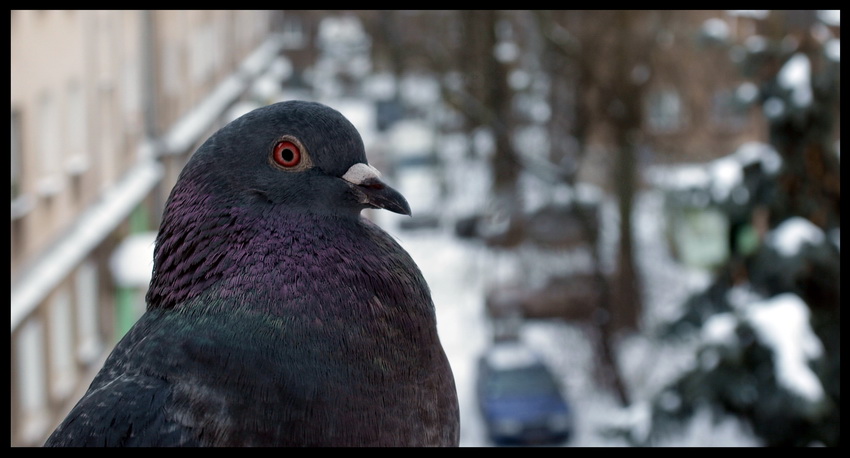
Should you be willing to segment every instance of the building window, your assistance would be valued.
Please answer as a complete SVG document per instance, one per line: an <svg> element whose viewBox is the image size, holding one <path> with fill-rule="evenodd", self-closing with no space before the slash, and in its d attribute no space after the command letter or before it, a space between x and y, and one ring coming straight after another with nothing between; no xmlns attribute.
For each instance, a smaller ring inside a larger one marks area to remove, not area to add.
<svg viewBox="0 0 850 458"><path fill-rule="evenodd" d="M660 132L674 132L684 126L684 109L681 97L676 90L668 89L653 92L649 95L648 102L648 119L649 127L654 130Z"/></svg>
<svg viewBox="0 0 850 458"><path fill-rule="evenodd" d="M141 73L139 70L139 62L135 59L128 59L123 62L122 89L122 100L125 118L131 121L127 125L132 125L132 121L137 117L141 110L142 101Z"/></svg>
<svg viewBox="0 0 850 458"><path fill-rule="evenodd" d="M745 105L736 96L735 91L727 89L716 90L712 97L712 109L711 113L713 122L718 126L740 130L747 124L747 111Z"/></svg>
<svg viewBox="0 0 850 458"><path fill-rule="evenodd" d="M193 82L198 83L203 83L208 81L212 76L215 63L216 55L215 29L213 25L208 23L201 26L195 31L192 37L190 48L190 74Z"/></svg>
<svg viewBox="0 0 850 458"><path fill-rule="evenodd" d="M283 41L283 48L291 50L304 48L306 44L306 36L301 18L296 16L287 15L284 20L281 29L281 34Z"/></svg>
<svg viewBox="0 0 850 458"><path fill-rule="evenodd" d="M22 145L21 141L22 135L22 127L20 110L12 108L11 113L11 200L14 201L22 194L22 181L23 175L22 171L23 167L22 160Z"/></svg>
<svg viewBox="0 0 850 458"><path fill-rule="evenodd" d="M41 167L41 176L38 183L38 190L41 195L49 197L58 193L61 189L61 183L60 164L63 159L61 145L61 137L60 120L56 100L50 93L44 92L39 99L37 121L37 144L38 162Z"/></svg>
<svg viewBox="0 0 850 458"><path fill-rule="evenodd" d="M11 244L10 253L13 264L17 262L24 251L26 242L25 235L23 217L30 212L33 206L33 198L23 192L23 181L24 177L23 166L22 133L23 135L22 116L20 109L12 108L11 113L11 222L10 230L11 234Z"/></svg>
<svg viewBox="0 0 850 458"><path fill-rule="evenodd" d="M34 208L34 200L32 195L24 191L24 166L23 159L24 155L23 146L23 116L20 110L12 108L11 113L11 207L12 231L12 247L13 253L19 252L16 248L23 246L24 234L21 230L22 226L21 219Z"/></svg>
<svg viewBox="0 0 850 458"><path fill-rule="evenodd" d="M117 157L120 152L116 141L120 132L115 131L119 125L115 117L114 104L114 90L111 85L103 85L99 90L98 96L99 114L99 118L98 122L100 129L98 133L99 140L99 155L100 161L97 165L100 167L102 179L100 185L102 189L111 185L118 174L117 168Z"/></svg>
<svg viewBox="0 0 850 458"><path fill-rule="evenodd" d="M67 155L66 162L66 168L69 174L73 176L79 175L85 172L89 166L86 141L87 139L87 121L85 105L85 99L81 85L78 82L74 81L68 85L67 138L66 151Z"/></svg>
<svg viewBox="0 0 850 458"><path fill-rule="evenodd" d="M179 94L181 87L180 64L180 54L181 46L178 44L171 46L167 46L162 50L163 54L161 70L163 83L167 95L172 96Z"/></svg>

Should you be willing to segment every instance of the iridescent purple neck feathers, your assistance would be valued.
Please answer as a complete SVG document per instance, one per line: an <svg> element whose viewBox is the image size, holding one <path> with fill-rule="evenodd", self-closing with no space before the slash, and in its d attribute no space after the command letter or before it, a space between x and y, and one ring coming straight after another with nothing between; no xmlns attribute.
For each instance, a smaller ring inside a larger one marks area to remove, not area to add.
<svg viewBox="0 0 850 458"><path fill-rule="evenodd" d="M284 207L272 205L236 206L218 201L208 191L184 181L174 191L167 204L156 246L153 276L147 298L149 309L179 307L202 295L204 305L218 304L222 307L250 307L262 313L290 313L301 307L310 307L310 314L341 313L359 313L363 311L336 309L350 303L366 309L400 303L407 298L410 303L427 305L426 313L433 313L428 287L412 259L389 235L366 219L289 211Z"/></svg>

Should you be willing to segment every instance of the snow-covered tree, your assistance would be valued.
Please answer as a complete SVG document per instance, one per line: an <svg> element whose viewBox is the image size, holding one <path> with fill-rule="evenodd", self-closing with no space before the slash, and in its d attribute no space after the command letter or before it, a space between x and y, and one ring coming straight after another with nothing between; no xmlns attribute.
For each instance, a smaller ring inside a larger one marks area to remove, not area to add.
<svg viewBox="0 0 850 458"><path fill-rule="evenodd" d="M779 161L744 161L737 189L721 202L732 223L731 257L718 271L710 287L688 299L681 316L669 325L670 336L698 336L696 364L658 393L652 406L650 442L673 432L687 419L706 408L718 414L732 414L746 421L766 446L839 445L840 435L840 178L838 136L840 46L824 16L816 12L784 11L768 13L762 21L765 35L749 36L743 43L728 43L730 54L740 65L744 75L750 79L738 92L743 100L759 106L768 122L769 148ZM746 233L757 241L750 245L741 243Z"/></svg>

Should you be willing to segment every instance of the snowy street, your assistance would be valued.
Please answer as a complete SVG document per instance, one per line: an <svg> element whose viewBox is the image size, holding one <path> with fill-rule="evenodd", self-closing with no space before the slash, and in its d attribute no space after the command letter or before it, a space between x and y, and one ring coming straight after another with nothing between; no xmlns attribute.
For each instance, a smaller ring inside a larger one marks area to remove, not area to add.
<svg viewBox="0 0 850 458"><path fill-rule="evenodd" d="M382 211L368 215L386 228L410 253L421 269L431 288L436 308L441 339L452 365L457 386L461 411L461 446L470 447L490 446L475 400L475 360L491 343L491 330L484 307L486 286L516 277L520 272L528 273L530 264L535 263L534 254L497 253L476 242L458 239L445 221L440 228L411 231L397 229L402 217ZM564 446L592 447L629 445L623 440L605 435L601 428L619 424L639 425L648 421L646 401L679 371L695 363L693 349L660 344L650 336L632 337L620 346L619 359L634 401L632 409L620 409L613 396L601 389L594 376L593 352L585 332L577 325L555 320L533 320L523 324L521 340L543 355L556 372L575 413L574 436ZM706 273L687 269L671 260L662 237L661 196L658 192L644 192L638 199L636 233L638 255L645 291L644 324L648 328L675 315L688 294L705 287L710 279ZM680 437L669 439L669 446L754 446L759 444L736 419L729 418L715 425L707 414L698 414ZM610 201L603 206L602 232L610 234L611 228L616 226L616 209ZM566 263L586 264L586 256L567 256ZM615 244L611 237L602 237L604 243ZM607 247L602 253L614 253L613 247Z"/></svg>

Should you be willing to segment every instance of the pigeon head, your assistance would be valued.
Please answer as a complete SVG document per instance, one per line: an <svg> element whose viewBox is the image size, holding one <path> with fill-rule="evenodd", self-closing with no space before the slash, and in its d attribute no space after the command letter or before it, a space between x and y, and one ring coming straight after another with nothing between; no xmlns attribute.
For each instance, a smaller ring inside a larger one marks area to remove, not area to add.
<svg viewBox="0 0 850 458"><path fill-rule="evenodd" d="M410 216L409 205L401 194L381 181L380 173L367 162L362 138L352 123L336 110L316 102L286 101L256 109L231 122L208 139L191 158L181 175L180 181L200 181L211 183L209 192L233 205L268 205L308 212L357 215L363 208L380 208Z"/></svg>

